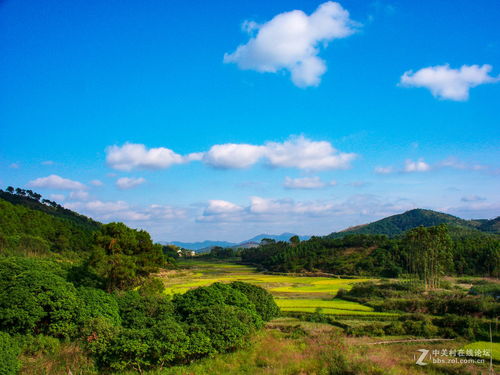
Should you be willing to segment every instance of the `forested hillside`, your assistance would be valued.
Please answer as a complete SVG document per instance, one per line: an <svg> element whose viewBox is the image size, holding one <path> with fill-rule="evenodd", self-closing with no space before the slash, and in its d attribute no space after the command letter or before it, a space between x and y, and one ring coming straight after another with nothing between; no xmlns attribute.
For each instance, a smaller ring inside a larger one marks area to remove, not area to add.
<svg viewBox="0 0 500 375"><path fill-rule="evenodd" d="M93 233L99 229L101 224L91 219L67 209L50 200L41 199L41 195L28 190L8 188L8 191L0 191L0 251L15 254L22 254L29 253L42 255L51 252L71 251L76 252L88 251Z"/></svg>
<svg viewBox="0 0 500 375"><path fill-rule="evenodd" d="M430 210L420 209L414 209L401 214L395 215L367 224L354 227L338 232L331 233L328 238L339 238L349 234L383 234L392 237L403 234L407 230L421 226L428 227L447 223L451 236L461 236L465 233L469 234L481 231L500 234L500 218L489 220L466 220L447 214Z"/></svg>
<svg viewBox="0 0 500 375"><path fill-rule="evenodd" d="M256 265L266 270L280 272L323 272L341 275L367 275L389 277L398 277L407 271L409 266L408 259L415 255L408 245L408 240L404 236L397 238L390 238L384 234L347 234L341 238L321 237L314 237L307 241L291 243L269 241L257 248L243 250L241 254L242 260L247 263ZM474 231L465 230L459 235L450 236L448 226L441 224L445 229L449 244L445 273L461 275L494 276L498 277L500 273L500 236Z"/></svg>

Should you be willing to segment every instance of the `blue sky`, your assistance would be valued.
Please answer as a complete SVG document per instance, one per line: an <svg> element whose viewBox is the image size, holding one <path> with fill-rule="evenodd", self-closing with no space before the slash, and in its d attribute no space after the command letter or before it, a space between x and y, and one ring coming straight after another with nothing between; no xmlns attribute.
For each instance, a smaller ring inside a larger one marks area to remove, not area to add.
<svg viewBox="0 0 500 375"><path fill-rule="evenodd" d="M0 0L0 184L30 188L103 222L121 220L134 227L148 229L156 240L243 240L259 233L291 232L320 235L417 207L436 209L466 218L491 218L500 215L500 116L497 108L500 98L500 34L498 1L345 1L338 3L315 1L232 2L138 1L26 1Z"/></svg>

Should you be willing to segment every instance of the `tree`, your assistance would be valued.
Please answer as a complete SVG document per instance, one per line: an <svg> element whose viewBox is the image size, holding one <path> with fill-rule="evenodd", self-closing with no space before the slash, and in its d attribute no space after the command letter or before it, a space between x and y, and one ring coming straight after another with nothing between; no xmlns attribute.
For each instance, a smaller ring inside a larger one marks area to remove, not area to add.
<svg viewBox="0 0 500 375"><path fill-rule="evenodd" d="M451 268L453 260L451 252L452 242L445 224L432 227L419 227L409 230L406 234L403 240L403 245L405 248L407 256L407 265L409 273L415 276L424 283L425 289L433 289L438 287L441 279L445 272Z"/></svg>
<svg viewBox="0 0 500 375"><path fill-rule="evenodd" d="M149 234L144 231L140 231L129 228L124 223L111 223L102 226L99 231L95 233L94 240L94 247L90 258L88 264L95 269L96 273L105 280L107 290L112 291L118 289L126 289L138 284L141 278L147 277L149 274L157 271L158 267L163 266L165 262L161 245L153 244Z"/></svg>

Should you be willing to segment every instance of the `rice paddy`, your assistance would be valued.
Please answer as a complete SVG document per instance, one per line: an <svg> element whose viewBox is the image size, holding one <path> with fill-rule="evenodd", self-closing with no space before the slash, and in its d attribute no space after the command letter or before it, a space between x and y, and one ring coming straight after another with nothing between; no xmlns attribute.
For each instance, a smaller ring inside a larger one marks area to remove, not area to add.
<svg viewBox="0 0 500 375"><path fill-rule="evenodd" d="M170 271L160 274L166 286L165 293L171 294L184 293L190 289L211 284L215 282L225 282L242 281L258 285L270 291L273 295L277 303L283 311L312 313L320 309L321 313L333 315L372 316L385 316L390 314L376 312L370 307L358 303L335 298L336 293L341 289L350 290L354 284L371 280L364 278L352 278L348 279L321 277L316 277L281 275L270 275L258 272L253 268L248 266L214 261L184 260L180 265L186 268L179 271Z"/></svg>

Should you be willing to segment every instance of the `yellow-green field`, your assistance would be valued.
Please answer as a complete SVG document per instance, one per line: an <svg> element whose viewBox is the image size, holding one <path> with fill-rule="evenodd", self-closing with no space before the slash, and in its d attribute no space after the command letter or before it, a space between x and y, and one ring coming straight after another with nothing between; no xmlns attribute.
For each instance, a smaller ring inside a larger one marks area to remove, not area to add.
<svg viewBox="0 0 500 375"><path fill-rule="evenodd" d="M243 281L264 287L273 294L277 303L283 311L308 312L315 312L319 307L322 313L334 315L383 316L393 314L380 313L376 312L370 307L354 302L334 298L339 289L350 290L354 284L371 280L366 278L352 279L347 279L320 277L310 277L279 275L269 275L258 272L253 267L214 261L186 260L181 262L182 270L165 272L159 275L164 281L167 294L184 293L192 288L209 285L215 282L222 282Z"/></svg>
<svg viewBox="0 0 500 375"><path fill-rule="evenodd" d="M462 348L465 350L473 350L473 355L482 358L489 359L489 355L485 355L484 356L484 352L487 351L487 354L491 354L492 358L497 361L500 361L500 343L492 343L483 341L479 341L467 345ZM479 355L476 351L480 350Z"/></svg>

